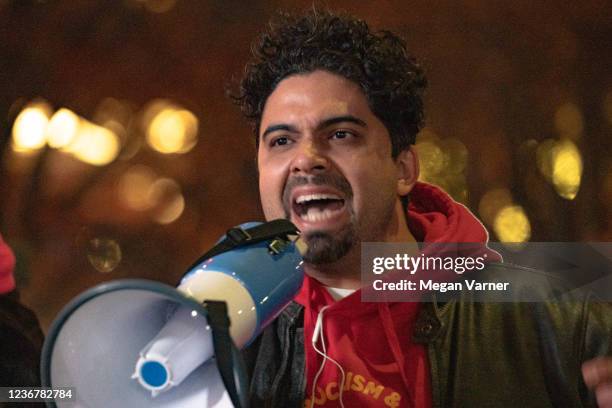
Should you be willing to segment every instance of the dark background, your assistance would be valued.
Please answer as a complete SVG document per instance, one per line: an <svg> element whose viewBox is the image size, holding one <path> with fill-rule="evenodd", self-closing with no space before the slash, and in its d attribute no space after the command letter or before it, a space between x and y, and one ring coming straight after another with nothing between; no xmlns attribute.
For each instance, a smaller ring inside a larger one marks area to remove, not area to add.
<svg viewBox="0 0 612 408"><path fill-rule="evenodd" d="M17 277L23 301L37 312L45 329L66 301L99 282L126 277L142 277L175 284L189 264L230 227L242 222L261 219L252 132L225 94L235 86L249 57L249 45L277 10L297 11L312 8L312 2L211 0L36 1L26 0L0 0L0 231L18 256ZM612 133L612 9L608 1L556 2L430 1L315 2L317 7L344 10L366 19L373 28L398 31L427 70L430 84L426 97L427 125L419 144L424 179L441 185L483 219L494 240L571 241L611 241L612 166L610 137ZM14 120L24 108L41 97L54 111L63 107L95 123L103 106L120 106L124 114L120 156L105 166L92 166L49 146L29 153L15 152L10 139ZM185 154L160 154L144 143L143 114L150 102L161 97L192 112L199 120L197 145ZM136 165L147 166L150 175L172 179L179 186L152 209L131 209L121 197L120 179ZM576 149L559 172L577 172L576 151L582 162L582 176L569 195L549 179L551 146L562 141ZM155 216L173 203L178 193L186 205L177 219L164 225L155 221ZM496 218L507 204L513 209L495 226Z"/></svg>

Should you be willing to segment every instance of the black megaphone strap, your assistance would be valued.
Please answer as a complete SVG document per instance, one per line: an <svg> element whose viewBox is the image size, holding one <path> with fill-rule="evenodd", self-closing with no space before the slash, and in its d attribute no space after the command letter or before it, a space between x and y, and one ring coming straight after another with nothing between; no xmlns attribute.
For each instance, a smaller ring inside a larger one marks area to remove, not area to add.
<svg viewBox="0 0 612 408"><path fill-rule="evenodd" d="M220 301L205 301L204 304L208 313L208 322L212 328L213 340L213 344L217 366L226 389L235 408L247 408L249 404L247 395L248 385L244 363L238 352L238 350L231 338L229 329L230 325L226 302Z"/></svg>
<svg viewBox="0 0 612 408"><path fill-rule="evenodd" d="M241 246L248 245L276 238L285 238L289 235L296 235L300 233L295 225L286 219L278 219L245 229L235 227L228 230L224 239L196 260L186 271L190 271L206 260L220 254Z"/></svg>

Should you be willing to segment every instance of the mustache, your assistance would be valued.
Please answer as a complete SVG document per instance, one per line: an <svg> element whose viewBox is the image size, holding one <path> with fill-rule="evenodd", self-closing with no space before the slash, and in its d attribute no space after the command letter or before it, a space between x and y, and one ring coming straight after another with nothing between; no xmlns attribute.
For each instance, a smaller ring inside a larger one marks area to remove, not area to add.
<svg viewBox="0 0 612 408"><path fill-rule="evenodd" d="M286 217L289 218L292 205L291 200L291 194L294 188L304 185L320 185L331 186L339 191L348 199L352 198L353 192L349 182L343 176L335 174L316 174L318 175L304 176L294 176L288 179L283 192L282 201Z"/></svg>

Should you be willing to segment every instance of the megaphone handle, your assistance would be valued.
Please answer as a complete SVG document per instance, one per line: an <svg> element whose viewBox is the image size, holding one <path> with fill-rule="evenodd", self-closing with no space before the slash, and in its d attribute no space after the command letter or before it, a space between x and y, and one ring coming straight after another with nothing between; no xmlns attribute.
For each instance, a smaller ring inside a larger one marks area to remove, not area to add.
<svg viewBox="0 0 612 408"><path fill-rule="evenodd" d="M208 315L208 322L211 327L213 336L213 345L216 358L216 362L224 384L229 394L231 400L235 408L248 408L248 396L246 390L248 390L248 384L246 372L241 356L231 337L229 332L230 320L228 315L226 302L222 301L205 301L203 306L207 309Z"/></svg>

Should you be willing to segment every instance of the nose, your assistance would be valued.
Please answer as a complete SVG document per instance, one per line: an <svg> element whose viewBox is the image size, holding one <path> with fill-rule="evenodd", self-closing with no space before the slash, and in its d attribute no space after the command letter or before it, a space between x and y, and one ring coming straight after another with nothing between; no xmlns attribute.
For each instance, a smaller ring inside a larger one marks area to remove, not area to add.
<svg viewBox="0 0 612 408"><path fill-rule="evenodd" d="M314 140L304 140L296 150L293 159L291 167L292 173L299 173L312 174L328 170L330 165L327 157L321 146L319 146Z"/></svg>

